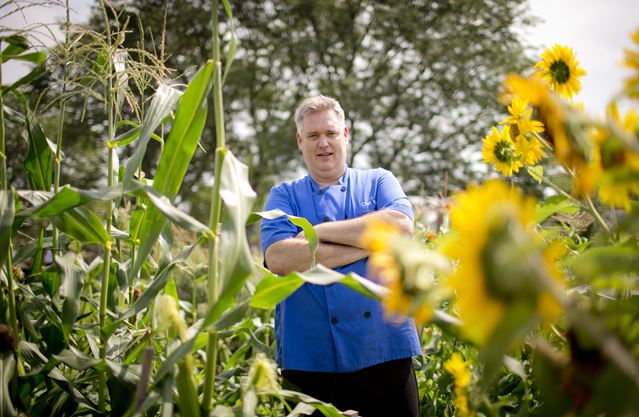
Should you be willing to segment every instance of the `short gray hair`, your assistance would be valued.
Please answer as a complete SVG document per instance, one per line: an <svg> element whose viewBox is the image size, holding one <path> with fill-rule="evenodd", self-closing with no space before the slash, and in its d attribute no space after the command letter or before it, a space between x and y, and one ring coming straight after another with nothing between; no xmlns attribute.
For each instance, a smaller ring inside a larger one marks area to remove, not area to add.
<svg viewBox="0 0 639 417"><path fill-rule="evenodd" d="M345 115L341 106L337 100L331 97L322 95L308 97L299 105L295 112L295 121L297 130L299 133L304 117L308 114L320 112L328 110L333 110L337 115L341 122L345 124Z"/></svg>

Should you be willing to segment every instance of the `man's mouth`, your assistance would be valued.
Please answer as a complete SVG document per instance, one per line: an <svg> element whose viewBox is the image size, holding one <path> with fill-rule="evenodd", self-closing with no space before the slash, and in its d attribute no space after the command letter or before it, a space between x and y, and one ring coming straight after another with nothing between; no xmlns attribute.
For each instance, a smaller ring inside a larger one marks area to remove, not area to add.
<svg viewBox="0 0 639 417"><path fill-rule="evenodd" d="M322 157L330 156L334 154L331 152L323 152L325 153L321 153L317 154L317 156Z"/></svg>

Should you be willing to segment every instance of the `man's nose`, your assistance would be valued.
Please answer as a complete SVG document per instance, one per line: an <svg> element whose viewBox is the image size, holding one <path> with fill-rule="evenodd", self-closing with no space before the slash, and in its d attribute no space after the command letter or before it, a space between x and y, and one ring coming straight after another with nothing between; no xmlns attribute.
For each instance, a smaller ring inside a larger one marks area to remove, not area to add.
<svg viewBox="0 0 639 417"><path fill-rule="evenodd" d="M318 141L318 146L321 147L327 147L329 143L328 138L326 135L320 135Z"/></svg>

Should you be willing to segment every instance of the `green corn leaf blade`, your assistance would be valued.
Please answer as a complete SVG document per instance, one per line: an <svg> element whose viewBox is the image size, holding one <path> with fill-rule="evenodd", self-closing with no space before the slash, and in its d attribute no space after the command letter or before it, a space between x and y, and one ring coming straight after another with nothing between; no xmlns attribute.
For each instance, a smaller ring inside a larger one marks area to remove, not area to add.
<svg viewBox="0 0 639 417"><path fill-rule="evenodd" d="M28 73L24 76L12 83L11 85L2 87L2 93L6 94L10 92L14 92L17 88L23 85L28 84L44 75L46 71L46 64L47 63L43 62L34 68Z"/></svg>
<svg viewBox="0 0 639 417"><path fill-rule="evenodd" d="M250 301L250 306L255 308L270 309L290 295L303 285L304 281L296 274L290 274L283 277L279 277L273 274L270 274L262 279L256 287L256 291Z"/></svg>
<svg viewBox="0 0 639 417"><path fill-rule="evenodd" d="M97 405L91 401L91 399L81 392L76 386L75 382L67 377L56 367L51 370L47 376L57 381L58 381L58 386L68 393L77 403L97 413Z"/></svg>
<svg viewBox="0 0 639 417"><path fill-rule="evenodd" d="M96 190L82 190L71 187L65 186L56 194L44 201L38 200L39 204L32 208L20 212L20 216L33 216L42 218L62 215L74 208L92 201L106 201L120 198L123 192L121 186ZM173 223L186 230L198 233L206 232L209 228L192 217L186 214L171 204L168 199L160 194L152 187L133 182L126 191L127 194L140 196L148 198L159 212L165 216ZM119 232L116 237L124 237Z"/></svg>
<svg viewBox="0 0 639 417"><path fill-rule="evenodd" d="M180 415L197 417L201 416L196 385L193 379L193 371L192 366L189 366L189 361L183 360L178 363L178 370L176 378L176 385L178 393L177 399L180 409Z"/></svg>
<svg viewBox="0 0 639 417"><path fill-rule="evenodd" d="M0 266L4 266L9 250L9 245L12 234L12 228L15 212L15 204L13 190L0 190Z"/></svg>
<svg viewBox="0 0 639 417"><path fill-rule="evenodd" d="M27 178L32 190L42 190L49 191L51 186L52 177L53 157L49 144L40 125L35 119L28 109L25 109L27 114L26 121L28 149L24 165L27 174Z"/></svg>
<svg viewBox="0 0 639 417"><path fill-rule="evenodd" d="M145 119L139 130L138 145L134 153L128 161L126 165L125 174L122 182L126 185L129 184L142 161L149 141L153 133L164 119L172 112L180 97L180 92L176 89L163 84L157 88L148 110L145 115Z"/></svg>
<svg viewBox="0 0 639 417"><path fill-rule="evenodd" d="M201 239L190 245L185 247L172 262L166 265L159 270L147 288L126 312L121 315L116 321L103 330L106 334L110 334L117 329L122 321L140 312L144 309L154 300L157 295L166 285L170 277L171 270L179 263L187 259L196 247L201 244Z"/></svg>
<svg viewBox="0 0 639 417"><path fill-rule="evenodd" d="M5 42L9 45L3 49L0 56L0 63L3 63L21 54L27 50L30 46L27 40L27 38L21 35L13 35L5 37L0 37L0 42Z"/></svg>
<svg viewBox="0 0 639 417"><path fill-rule="evenodd" d="M19 60L32 63L38 65L42 63L46 60L47 55L43 52L30 52L32 53L28 53L19 55L17 55L10 58L14 60Z"/></svg>
<svg viewBox="0 0 639 417"><path fill-rule="evenodd" d="M173 201L178 192L184 176L200 139L206 119L207 109L207 98L212 82L213 64L211 60L201 68L189 84L179 101L174 122L165 144L154 180L153 187Z"/></svg>
<svg viewBox="0 0 639 417"><path fill-rule="evenodd" d="M161 416L162 417L173 417L173 388L175 384L175 380L172 374L167 377L163 383L162 388Z"/></svg>
<svg viewBox="0 0 639 417"><path fill-rule="evenodd" d="M539 224L549 217L556 213L573 214L577 213L580 209L578 205L563 195L555 195L537 204L536 208L535 221Z"/></svg>
<svg viewBox="0 0 639 417"><path fill-rule="evenodd" d="M230 327L238 323L243 320L246 316L249 310L249 300L243 302L236 305L231 309L226 312L215 324L215 329L219 331Z"/></svg>
<svg viewBox="0 0 639 417"><path fill-rule="evenodd" d="M350 273L345 275L321 265L317 265L302 273L294 273L306 282L318 285L326 285L336 283L344 285L367 297L374 299L379 299L386 295L388 290L384 287L354 273Z"/></svg>
<svg viewBox="0 0 639 417"><path fill-rule="evenodd" d="M246 235L246 220L251 212L251 208L256 196L248 180L248 167L236 159L231 152L227 152L223 160L220 182L220 197L223 202L222 226L219 238L220 245L219 259L225 259L220 265L220 295L217 303L210 310L207 315L205 327L214 323L222 312L234 303L235 298L252 272L253 268L253 261Z"/></svg>
<svg viewBox="0 0 639 417"><path fill-rule="evenodd" d="M130 121L123 121L119 123L118 122L118 126L128 125L133 127L129 130L116 137L114 140L108 142L108 147L120 147L125 146L129 144L139 137L143 127L142 125L139 125ZM159 136L156 133L151 134L151 138L159 143L163 144L164 143L163 139ZM170 116L167 116L160 124L170 121Z"/></svg>
<svg viewBox="0 0 639 417"><path fill-rule="evenodd" d="M42 313L44 317L48 320L50 324L61 331L62 327L62 321L58 314L53 310L52 305L49 299L43 296L34 294L29 285L18 283L17 285L19 289L23 294L27 303L31 305Z"/></svg>
<svg viewBox="0 0 639 417"><path fill-rule="evenodd" d="M72 327L80 311L80 296L83 283L83 277L85 270L77 261L76 255L72 252L68 252L63 256L57 256L55 261L61 273L61 283L59 289L59 294L63 300L62 315L62 322L63 330L67 338L70 336Z"/></svg>
<svg viewBox="0 0 639 417"><path fill-rule="evenodd" d="M49 360L39 349L37 344L29 342L24 341L20 341L18 348L22 359L27 363L32 371L31 372L36 372L41 369L47 364Z"/></svg>
<svg viewBox="0 0 639 417"><path fill-rule="evenodd" d="M33 240L29 242L15 251L13 259L14 263L18 264L28 259L32 258L36 255L39 250L51 248L52 246L52 237L45 237L41 242L41 246L39 245L40 241L39 239ZM59 246L64 246L70 243L73 239L68 235L64 233L60 233L58 240Z"/></svg>
<svg viewBox="0 0 639 417"><path fill-rule="evenodd" d="M69 349L64 349L57 354L52 355L55 359L76 370L85 370L90 368L94 368L100 371L106 371L109 369L105 362L98 358L91 357L71 346Z"/></svg>
<svg viewBox="0 0 639 417"><path fill-rule="evenodd" d="M131 216L129 224L129 235L133 241L133 242L137 242L139 235L140 227L145 214L145 208L139 205L137 205L134 211Z"/></svg>
<svg viewBox="0 0 639 417"><path fill-rule="evenodd" d="M176 302L179 302L178 290L174 279L171 277L167 283L167 284L164 289L166 294L170 296L175 299Z"/></svg>
<svg viewBox="0 0 639 417"><path fill-rule="evenodd" d="M0 355L0 415L2 416L13 417L17 415L13 406L11 399L9 386L15 370L15 360L12 352L2 352Z"/></svg>
<svg viewBox="0 0 639 417"><path fill-rule="evenodd" d="M197 233L204 233L209 230L207 226L185 213L181 210L172 205L168 198L162 195L153 187L144 185L140 185L140 191L143 192L143 196L149 199L154 204L148 211L157 210L174 224L185 230ZM133 193L139 195L142 193Z"/></svg>
<svg viewBox="0 0 639 417"><path fill-rule="evenodd" d="M263 218L265 219L272 220L280 217L285 216L295 225L302 228L305 237L309 244L309 248L311 252L312 259L315 259L315 255L319 242L317 235L313 227L309 221L303 217L291 216L279 209L274 209L268 211L254 212L250 214L247 220L247 224L254 224Z"/></svg>
<svg viewBox="0 0 639 417"><path fill-rule="evenodd" d="M287 390L280 390L279 393L283 398L292 400L310 405L324 414L324 416L331 417L343 417L342 413L336 408L331 404L325 403L310 396L299 392Z"/></svg>
<svg viewBox="0 0 639 417"><path fill-rule="evenodd" d="M83 243L98 243L103 245L112 240L98 217L91 211L84 207L74 207L74 208L60 215L51 217L52 223L60 230L73 237Z"/></svg>
<svg viewBox="0 0 639 417"><path fill-rule="evenodd" d="M195 76L180 99L172 128L165 145L152 187L171 201L176 196L203 130L207 111L206 105L208 92L211 86L211 77L213 70L213 65L210 60ZM136 276L151 251L163 228L165 220L158 208L155 206L148 209L142 224L140 233L142 237L138 251L138 255L129 272L129 280Z"/></svg>

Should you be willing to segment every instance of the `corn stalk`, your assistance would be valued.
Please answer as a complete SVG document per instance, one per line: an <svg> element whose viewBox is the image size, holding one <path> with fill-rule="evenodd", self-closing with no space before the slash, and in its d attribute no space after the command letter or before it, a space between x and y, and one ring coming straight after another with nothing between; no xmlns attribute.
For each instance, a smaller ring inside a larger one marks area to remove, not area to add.
<svg viewBox="0 0 639 417"><path fill-rule="evenodd" d="M112 242L109 239L104 246L103 273L101 285L99 317L100 337L100 359L105 361L108 339L108 335L102 330L106 324L109 279L110 275L111 253ZM109 52L107 61L106 82L106 90L108 121L108 139L107 143L114 139L114 103L115 99L114 95L112 78L113 68L111 45L111 34L109 21L104 0L100 0L100 4L105 22ZM98 399L98 409L101 413L105 413L107 373L102 370L99 374ZM113 156L114 148L110 146L108 148L107 175L109 188L114 185L113 170ZM113 200L109 199L106 203L106 231L109 236L111 232L112 222Z"/></svg>
<svg viewBox="0 0 639 417"><path fill-rule="evenodd" d="M222 166L225 153L225 138L222 93L222 69L220 57L220 44L218 22L217 0L213 0L211 6L212 44L212 58L215 65L213 93L216 137L215 172L211 198L209 225L211 232L208 250L208 300L211 305L215 304L219 297L219 264L218 260L219 250L219 230L218 226L221 214L220 181ZM202 407L206 415L210 409L214 390L214 384L217 364L218 346L217 332L211 329L208 334L206 371L203 392Z"/></svg>

